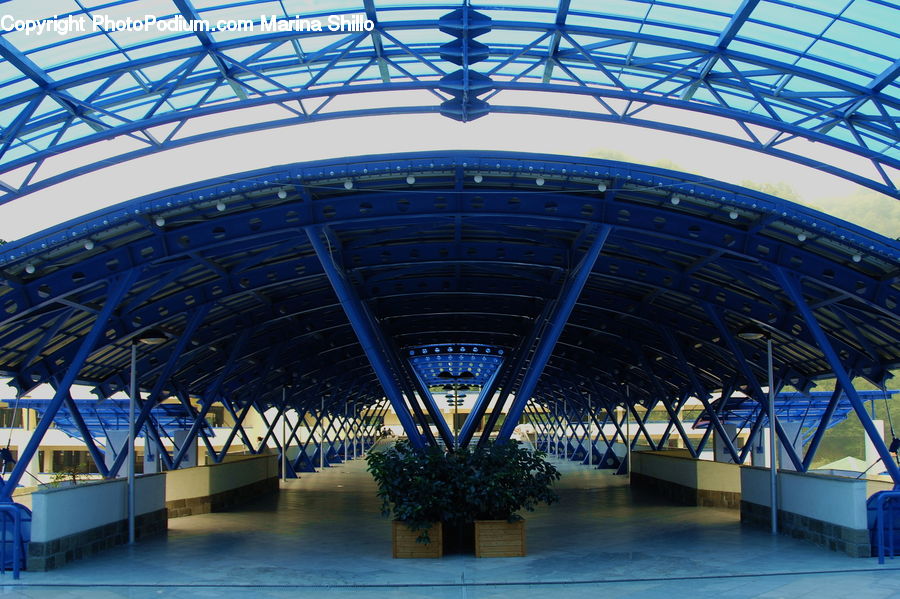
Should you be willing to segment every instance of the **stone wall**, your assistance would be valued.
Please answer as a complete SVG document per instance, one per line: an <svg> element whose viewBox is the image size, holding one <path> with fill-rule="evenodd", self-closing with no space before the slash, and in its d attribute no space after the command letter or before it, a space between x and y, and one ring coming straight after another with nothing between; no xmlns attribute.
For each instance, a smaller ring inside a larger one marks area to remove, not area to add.
<svg viewBox="0 0 900 599"><path fill-rule="evenodd" d="M794 538L807 540L817 545L833 551L845 553L852 557L871 557L871 548L868 530L851 528L783 510L778 510L778 527L780 533ZM771 512L769 507L741 501L741 520L742 524L763 528L769 528L771 524Z"/></svg>
<svg viewBox="0 0 900 599"><path fill-rule="evenodd" d="M779 532L784 535L807 540L819 546L855 557L870 557L871 551L866 511L867 481L861 479L778 470L777 515ZM742 473L743 499L741 503L741 520L744 524L766 528L771 527L770 470L766 468L744 467Z"/></svg>
<svg viewBox="0 0 900 599"><path fill-rule="evenodd" d="M632 453L631 485L636 488L645 490L674 502L686 505L738 509L741 501L740 467L733 464L692 459L686 452L674 451L647 451Z"/></svg>
<svg viewBox="0 0 900 599"><path fill-rule="evenodd" d="M171 518L228 510L268 494L277 493L279 489L277 456L270 454L251 456L235 456L222 463L172 471L167 472L166 493L165 505Z"/></svg>
<svg viewBox="0 0 900 599"><path fill-rule="evenodd" d="M631 476L631 486L665 498L673 502L690 506L717 507L731 509L739 509L741 501L741 494L734 492L700 489L695 488L633 472Z"/></svg>
<svg viewBox="0 0 900 599"><path fill-rule="evenodd" d="M128 542L128 521L125 519L45 542L33 541L29 543L27 562L27 571L46 571L60 567L69 562L98 554L102 551ZM135 518L135 534L137 541L150 536L167 533L167 514L165 508L154 512L140 515Z"/></svg>
<svg viewBox="0 0 900 599"><path fill-rule="evenodd" d="M127 480L122 478L42 488L32 494L32 525L27 560L27 570L39 571L57 568L71 561L96 554L110 547L128 543L127 517ZM137 539L156 534L164 534L167 529L167 514L164 506L165 488L165 476L159 473L135 477L135 530Z"/></svg>
<svg viewBox="0 0 900 599"><path fill-rule="evenodd" d="M176 499L165 502L170 518L174 518L206 513L226 511L269 494L277 493L279 489L279 483L278 478L270 478L247 485L207 496Z"/></svg>

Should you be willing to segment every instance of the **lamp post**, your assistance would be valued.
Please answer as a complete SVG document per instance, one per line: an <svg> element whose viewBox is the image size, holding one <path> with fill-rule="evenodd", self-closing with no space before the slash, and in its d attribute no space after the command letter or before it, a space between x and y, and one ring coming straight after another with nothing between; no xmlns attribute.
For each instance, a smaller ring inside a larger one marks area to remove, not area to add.
<svg viewBox="0 0 900 599"><path fill-rule="evenodd" d="M630 484L631 478L631 449L630 428L630 388L626 380L625 387L625 405L623 406L624 410L625 432L626 456L626 474Z"/></svg>
<svg viewBox="0 0 900 599"><path fill-rule="evenodd" d="M458 406L460 398L457 391L464 389L468 389L468 385L461 385L458 383L445 386L445 390L454 390L453 401L453 427L454 447L458 446L457 432L458 434L457 423ZM464 379L472 379L475 375L469 371L463 371L458 375L454 375L448 371L443 371L437 375L440 379L457 381ZM452 389L447 389L448 386Z"/></svg>
<svg viewBox="0 0 900 599"><path fill-rule="evenodd" d="M281 430L281 461L282 481L286 482L287 478L287 474L286 470L287 466L286 430L286 413L287 409L286 398L286 386L282 386L282 406L281 421L282 425Z"/></svg>
<svg viewBox="0 0 900 599"><path fill-rule="evenodd" d="M770 427L769 443L770 465L770 495L771 529L772 534L777 534L778 530L777 519L777 469L776 464L777 444L775 406L775 397L773 367L773 343L771 335L763 329L751 323L739 330L736 336L745 340L752 340L765 339L767 346L768 401L768 416Z"/></svg>
<svg viewBox="0 0 900 599"><path fill-rule="evenodd" d="M164 343L168 338L165 333L157 329L148 329L132 337L131 342L130 382L129 421L128 456L128 493L127 500L128 530L128 544L134 544L135 540L135 441L136 434L135 409L138 395L136 367L137 344L156 345Z"/></svg>

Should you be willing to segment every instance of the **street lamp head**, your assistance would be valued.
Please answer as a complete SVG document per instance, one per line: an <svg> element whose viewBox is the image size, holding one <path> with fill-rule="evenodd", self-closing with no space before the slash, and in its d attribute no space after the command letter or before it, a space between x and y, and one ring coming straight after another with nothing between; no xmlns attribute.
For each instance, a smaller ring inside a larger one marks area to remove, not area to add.
<svg viewBox="0 0 900 599"><path fill-rule="evenodd" d="M475 374L470 371L464 371L459 375L455 378L467 379L470 379L475 378Z"/></svg>
<svg viewBox="0 0 900 599"><path fill-rule="evenodd" d="M757 325L752 323L751 323L744 326L737 331L737 336L742 339L747 340L767 339L770 337L769 333Z"/></svg>
<svg viewBox="0 0 900 599"><path fill-rule="evenodd" d="M437 376L437 378L444 379L451 379L455 378L453 374L448 371L441 371Z"/></svg>
<svg viewBox="0 0 900 599"><path fill-rule="evenodd" d="M159 329L155 328L150 328L133 337L131 342L134 344L139 343L147 345L158 345L167 341L169 337L166 333Z"/></svg>

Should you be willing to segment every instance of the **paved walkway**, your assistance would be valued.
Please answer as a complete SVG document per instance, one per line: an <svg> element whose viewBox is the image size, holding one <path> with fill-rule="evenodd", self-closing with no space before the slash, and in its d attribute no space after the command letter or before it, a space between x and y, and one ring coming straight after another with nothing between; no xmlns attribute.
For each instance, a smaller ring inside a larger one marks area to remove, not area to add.
<svg viewBox="0 0 900 599"><path fill-rule="evenodd" d="M805 542L741 527L736 511L673 506L630 491L624 478L569 463L556 463L565 473L560 485L561 502L528 515L528 558L478 559L466 556L449 556L439 560L392 560L389 521L380 516L374 485L361 459L289 482L277 498L264 499L241 511L171 519L168 537L140 542L135 547L116 550L45 573L24 572L17 582L7 573L0 580L0 595L42 598L272 597L449 598L534 598L587 596L671 598L678 597L851 597L857 599L900 596L900 559L879 567L876 559L855 559L826 551Z"/></svg>

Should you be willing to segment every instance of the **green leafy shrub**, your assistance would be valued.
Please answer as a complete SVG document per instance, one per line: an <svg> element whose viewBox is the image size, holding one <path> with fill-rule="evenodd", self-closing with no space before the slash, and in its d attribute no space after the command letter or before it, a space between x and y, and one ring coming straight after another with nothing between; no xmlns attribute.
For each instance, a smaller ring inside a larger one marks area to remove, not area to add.
<svg viewBox="0 0 900 599"><path fill-rule="evenodd" d="M378 495L382 500L382 513L404 523L411 529L420 531L419 542L429 542L428 531L432 523L454 520L456 516L452 487L455 483L451 464L442 450L436 446L418 450L406 441L399 441L385 450L370 452L366 458L368 469L378 485Z"/></svg>
<svg viewBox="0 0 900 599"><path fill-rule="evenodd" d="M519 510L533 511L538 503L551 504L559 499L552 486L560 477L559 471L545 459L545 453L530 450L517 441L511 440L503 443L492 443L474 450L463 449L447 453L436 447L417 449L402 440L384 451L371 453L367 456L368 470L376 481L384 515L392 516L414 530L422 531L421 541L427 542L427 532L432 522L463 524L479 520L519 520Z"/></svg>
<svg viewBox="0 0 900 599"><path fill-rule="evenodd" d="M472 452L469 457L470 465L466 470L465 500L468 506L468 517L472 520L506 520L511 522L521 519L520 510L533 511L538 503L552 504L560 499L552 486L560 477L559 471L545 459L545 453L530 450L517 441L511 440L503 443L491 443Z"/></svg>

